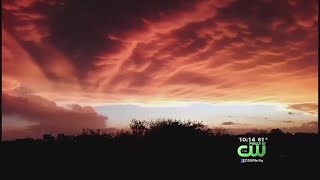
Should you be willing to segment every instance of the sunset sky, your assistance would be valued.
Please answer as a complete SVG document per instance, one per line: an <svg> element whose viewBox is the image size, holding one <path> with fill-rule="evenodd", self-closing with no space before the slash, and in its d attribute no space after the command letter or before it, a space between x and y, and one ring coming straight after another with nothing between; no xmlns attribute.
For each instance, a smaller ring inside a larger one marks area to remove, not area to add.
<svg viewBox="0 0 320 180"><path fill-rule="evenodd" d="M220 127L236 131L279 128L292 132L318 132L318 0L312 0L149 0L2 0L2 139L10 139L28 137L41 137L43 133L78 133L83 128L127 128L132 118L149 121L158 118L171 118L201 121L210 127Z"/></svg>

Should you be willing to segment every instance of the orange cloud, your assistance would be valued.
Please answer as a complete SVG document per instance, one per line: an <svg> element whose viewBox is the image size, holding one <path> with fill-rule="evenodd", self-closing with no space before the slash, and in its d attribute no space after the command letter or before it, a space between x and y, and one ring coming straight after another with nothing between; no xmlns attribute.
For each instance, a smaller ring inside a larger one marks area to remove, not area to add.
<svg viewBox="0 0 320 180"><path fill-rule="evenodd" d="M288 107L290 109L301 111L314 115L317 115L318 113L318 104L310 103L304 103L300 104L293 104Z"/></svg>
<svg viewBox="0 0 320 180"><path fill-rule="evenodd" d="M3 88L6 92L21 87L56 102L86 103L127 102L150 102L160 100L170 100L218 102L244 101L249 102L263 101L290 104L309 102L317 104L318 90L318 54L317 1L309 1L301 5L301 1L253 1L248 3L226 0L212 1L152 3L145 2L145 6L136 6L129 1L126 7L112 2L93 1L88 10L80 9L86 6L86 2L57 3L53 0L49 3L37 1L8 1L4 2L2 54L3 78L4 85L15 88ZM48 8L48 13L39 10L39 6ZM109 11L101 7L115 7Z"/></svg>

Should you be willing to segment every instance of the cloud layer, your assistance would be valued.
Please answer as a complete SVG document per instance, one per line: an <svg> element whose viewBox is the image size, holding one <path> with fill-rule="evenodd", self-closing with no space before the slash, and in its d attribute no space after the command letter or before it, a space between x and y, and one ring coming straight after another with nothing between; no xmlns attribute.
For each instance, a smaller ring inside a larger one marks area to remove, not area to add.
<svg viewBox="0 0 320 180"><path fill-rule="evenodd" d="M303 3L299 1L237 1L233 0L215 1L167 1L155 3L144 1L137 3L126 1L126 6L122 2L108 1L104 2L95 0L91 2L67 1L45 1L17 0L15 1L4 1L3 30L3 74L6 81L15 80L19 86L32 87L35 92L56 101L82 101L98 99L103 102L122 101L138 101L143 102L157 100L183 100L216 102L227 101L273 101L289 103L317 102L317 69L318 59L317 42L318 2L313 0Z"/></svg>
<svg viewBox="0 0 320 180"><path fill-rule="evenodd" d="M318 104L312 103L304 103L302 104L292 104L287 108L291 109L305 112L312 115L318 115Z"/></svg>
<svg viewBox="0 0 320 180"><path fill-rule="evenodd" d="M53 134L62 133L70 134L79 133L85 128L94 129L102 129L106 128L106 123L107 117L97 114L93 108L88 106L81 106L74 104L67 109L62 107L57 106L54 102L39 96L30 95L25 97L6 94L2 94L2 113L3 121L5 122L2 133L3 139L19 138L24 137L40 137L44 134L49 133ZM14 132L20 132L18 133L12 133ZM25 124L20 125L21 123Z"/></svg>
<svg viewBox="0 0 320 180"><path fill-rule="evenodd" d="M33 94L32 99L41 96L57 103L83 104L116 103L153 103L159 101L199 101L216 103L223 102L262 102L283 103L291 109L304 111L316 115L318 92L318 0L279 0L275 1L263 0L215 0L185 1L177 0L151 1L147 0L133 1L106 1L96 0L88 1L66 0L3 0L2 47L2 83L3 93ZM72 117L90 110L75 107L70 111L50 104L50 108ZM25 97L6 97L7 104L25 101ZM16 108L17 112L29 117L34 115L21 109ZM53 113L49 108L42 111ZM58 118L58 114L51 117Z"/></svg>
<svg viewBox="0 0 320 180"><path fill-rule="evenodd" d="M288 132L291 133L318 133L318 121L310 121L308 122L303 123L300 125L296 125L289 127L285 128L281 128L282 131L286 133ZM270 130L277 128L260 128L262 129L254 128L229 128L226 126L223 128L225 129L227 133L234 134L238 134L253 133L257 133L257 134L261 133L265 133L270 132ZM291 122L284 122L287 123L293 123Z"/></svg>

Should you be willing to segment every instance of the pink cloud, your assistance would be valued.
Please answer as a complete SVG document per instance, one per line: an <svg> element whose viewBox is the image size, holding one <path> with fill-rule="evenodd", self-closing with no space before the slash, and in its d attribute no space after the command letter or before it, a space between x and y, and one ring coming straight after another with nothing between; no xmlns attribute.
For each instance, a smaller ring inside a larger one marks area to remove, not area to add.
<svg viewBox="0 0 320 180"><path fill-rule="evenodd" d="M93 22L90 18L97 17L94 11L83 17L78 22L66 23L69 18L54 19L64 14L74 13L62 8L69 5L67 4L58 5L52 2L46 4L52 8L49 14L41 13L34 6L45 6L46 3L28 1L16 3L7 1L5 5L20 8L15 10L5 9L3 31L3 73L5 81L15 82L19 86L30 89L33 93L50 99L56 102L75 102L85 104L89 102L125 102L131 100L142 102L156 99L171 100L185 100L217 102L234 101L256 101L261 100L290 104L298 102L314 102L317 97L317 73L318 57L316 17L318 1L309 1L302 5L300 1L255 1L245 4L240 1L202 1L184 4L179 8L167 12L163 9L155 14L143 14L127 21L119 21L111 27L101 24L84 27L80 25ZM95 34L103 34L103 36L94 41ZM70 27L77 29L71 32L64 32ZM78 8L77 4L71 4L73 8ZM85 41L80 41L84 37Z"/></svg>
<svg viewBox="0 0 320 180"><path fill-rule="evenodd" d="M21 119L35 123L35 125L28 126L24 129L18 129L6 128L2 130L5 132L9 132L9 134L3 133L6 137L12 136L10 134L10 132L22 131L15 135L19 136L19 134L27 135L30 137L39 137L46 133L53 133L51 134L64 133L69 134L80 133L84 128L93 129L102 129L106 128L106 121L108 118L99 114L97 114L93 108L88 106L71 105L69 109L57 106L54 102L42 97L38 96L31 95L25 96L15 96L6 94L2 94L2 105L3 109L2 114L4 118L12 116L17 116Z"/></svg>

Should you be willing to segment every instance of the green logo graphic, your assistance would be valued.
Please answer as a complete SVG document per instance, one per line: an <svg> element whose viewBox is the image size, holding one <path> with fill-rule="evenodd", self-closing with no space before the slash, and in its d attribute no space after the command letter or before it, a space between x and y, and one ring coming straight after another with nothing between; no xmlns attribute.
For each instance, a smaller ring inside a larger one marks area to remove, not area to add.
<svg viewBox="0 0 320 180"><path fill-rule="evenodd" d="M266 152L266 145L262 145L259 143L250 143L249 146L249 151L248 149L248 145L242 145L238 147L237 152L240 157L254 157L258 156L261 157L265 156ZM253 153L254 145L255 147L255 153ZM261 148L262 152L260 152L260 150ZM260 148L258 147L262 147Z"/></svg>

